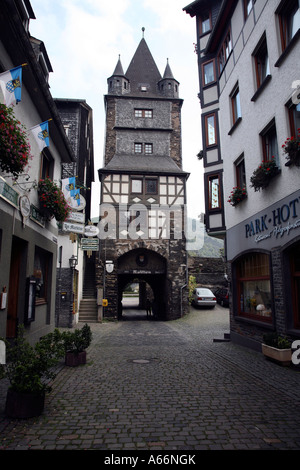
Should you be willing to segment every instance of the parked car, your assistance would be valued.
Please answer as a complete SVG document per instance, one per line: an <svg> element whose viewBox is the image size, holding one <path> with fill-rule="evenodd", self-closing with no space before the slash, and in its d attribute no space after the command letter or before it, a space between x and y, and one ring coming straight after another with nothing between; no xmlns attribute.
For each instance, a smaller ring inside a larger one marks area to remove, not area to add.
<svg viewBox="0 0 300 470"><path fill-rule="evenodd" d="M229 307L229 289L225 287L220 287L222 288L218 288L215 292L216 299L218 303L222 306L227 307Z"/></svg>
<svg viewBox="0 0 300 470"><path fill-rule="evenodd" d="M215 296L210 289L206 288L195 288L193 292L192 303L193 306L206 307L211 307L211 308L215 307L216 303L216 298Z"/></svg>

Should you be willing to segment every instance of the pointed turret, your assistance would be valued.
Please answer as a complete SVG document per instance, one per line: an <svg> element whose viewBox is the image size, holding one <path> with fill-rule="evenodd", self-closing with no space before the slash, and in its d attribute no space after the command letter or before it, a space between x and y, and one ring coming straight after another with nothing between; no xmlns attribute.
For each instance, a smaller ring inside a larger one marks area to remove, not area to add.
<svg viewBox="0 0 300 470"><path fill-rule="evenodd" d="M130 94L137 96L145 95L146 96L158 96L158 83L162 78L146 42L144 38L142 38L136 51L126 72L126 77L130 80L131 88Z"/></svg>
<svg viewBox="0 0 300 470"><path fill-rule="evenodd" d="M125 76L120 58L120 55L116 66L112 76L107 80L108 84L108 93L111 94L121 95L126 94L129 92L130 88L130 84L128 78Z"/></svg>
<svg viewBox="0 0 300 470"><path fill-rule="evenodd" d="M169 64L169 60L167 58L167 63L164 74L163 79L158 83L160 93L164 96L170 98L178 98L179 96L179 81L175 80Z"/></svg>

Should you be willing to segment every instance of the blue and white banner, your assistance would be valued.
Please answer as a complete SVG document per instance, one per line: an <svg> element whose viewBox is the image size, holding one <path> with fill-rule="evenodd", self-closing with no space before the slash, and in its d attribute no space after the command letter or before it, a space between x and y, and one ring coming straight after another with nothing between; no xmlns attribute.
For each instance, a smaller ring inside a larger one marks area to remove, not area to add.
<svg viewBox="0 0 300 470"><path fill-rule="evenodd" d="M74 208L80 206L81 200L80 191L81 190L76 188L76 178L74 177L69 177L71 178L66 178L62 180L62 190L66 200L71 207Z"/></svg>
<svg viewBox="0 0 300 470"><path fill-rule="evenodd" d="M22 79L22 66L19 66L0 74L0 85L3 95L4 104L8 107L12 105L21 101Z"/></svg>
<svg viewBox="0 0 300 470"><path fill-rule="evenodd" d="M31 128L30 131L33 135L38 146L40 151L42 151L45 146L49 147L49 130L48 121L44 122Z"/></svg>

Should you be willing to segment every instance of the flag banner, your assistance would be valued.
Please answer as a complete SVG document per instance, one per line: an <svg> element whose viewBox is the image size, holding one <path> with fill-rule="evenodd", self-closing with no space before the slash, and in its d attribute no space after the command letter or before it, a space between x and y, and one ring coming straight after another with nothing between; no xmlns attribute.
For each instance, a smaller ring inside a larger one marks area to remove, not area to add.
<svg viewBox="0 0 300 470"><path fill-rule="evenodd" d="M70 177L68 178L62 179L62 190L64 194L65 197L70 197L72 191L76 189L76 180L75 175L74 177Z"/></svg>
<svg viewBox="0 0 300 470"><path fill-rule="evenodd" d="M41 152L45 146L49 147L49 130L48 121L44 122L31 128L30 131L33 135L40 150Z"/></svg>
<svg viewBox="0 0 300 470"><path fill-rule="evenodd" d="M70 206L71 207L76 209L81 204L81 200L80 189L76 187L76 178L74 177L69 177L71 178L66 178L62 180L62 190L64 195L67 202Z"/></svg>
<svg viewBox="0 0 300 470"><path fill-rule="evenodd" d="M71 196L76 203L78 207L80 204L80 189L74 189L76 190L71 190Z"/></svg>
<svg viewBox="0 0 300 470"><path fill-rule="evenodd" d="M22 77L22 65L0 74L0 84L4 99L4 104L8 107L12 105L21 101Z"/></svg>

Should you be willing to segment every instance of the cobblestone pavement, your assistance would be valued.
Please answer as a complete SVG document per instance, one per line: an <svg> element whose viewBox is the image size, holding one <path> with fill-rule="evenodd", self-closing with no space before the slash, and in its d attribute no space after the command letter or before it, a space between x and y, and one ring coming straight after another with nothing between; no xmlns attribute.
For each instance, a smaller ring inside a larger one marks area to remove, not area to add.
<svg viewBox="0 0 300 470"><path fill-rule="evenodd" d="M0 380L0 449L17 450L31 449L46 450L88 450L131 451L135 450L160 451L268 449L300 450L300 369L281 367L265 359L262 354L227 342L217 342L212 340L222 338L229 329L228 309L218 306L213 310L196 310L192 308L189 315L179 320L170 322L142 321L132 321L132 311L127 311L127 321L92 324L93 340L88 352L88 364L77 368L62 367L54 382L52 392L47 395L45 409L40 417L27 420L9 420L3 416L7 384Z"/></svg>

